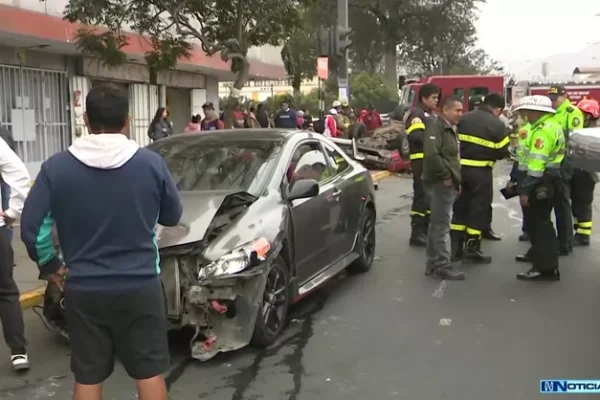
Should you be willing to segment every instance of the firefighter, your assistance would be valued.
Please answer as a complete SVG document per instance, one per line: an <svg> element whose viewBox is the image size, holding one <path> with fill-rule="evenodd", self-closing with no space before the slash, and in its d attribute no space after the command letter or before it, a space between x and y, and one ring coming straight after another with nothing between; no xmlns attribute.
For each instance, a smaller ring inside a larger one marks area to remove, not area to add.
<svg viewBox="0 0 600 400"><path fill-rule="evenodd" d="M484 231L489 228L489 216L488 212L493 199L493 168L497 160L502 159L508 155L509 138L506 133L506 128L504 124L499 118L505 106L505 100L501 94L493 93L483 99L483 103L476 109L464 115L457 127L460 143L462 190L454 205L451 229L451 240L453 259L485 264L490 263L492 258L484 255L481 250L481 242Z"/></svg>
<svg viewBox="0 0 600 400"><path fill-rule="evenodd" d="M552 101L548 97L536 95L522 98L515 111L521 111L531 124L528 142L529 153L525 154L524 160L527 164L527 171L521 182L517 183L517 191L520 197L520 202L527 215L527 227L531 243L529 250L525 255L516 256L516 262L532 262L532 267L526 272L517 274L517 279L524 280L560 280L558 260L558 241L551 219L551 214L555 196L559 195L564 186L561 181L561 165L564 159L566 142L564 133L558 121L554 116L556 112L552 105Z"/></svg>
<svg viewBox="0 0 600 400"><path fill-rule="evenodd" d="M413 199L411 211L411 233L409 243L412 246L425 247L427 242L427 230L430 211L429 199L424 189L422 180L423 164L423 146L424 132L428 124L434 121L436 117L434 111L438 103L440 91L438 87L432 84L424 84L421 88L418 95L418 104L411 109L405 123L408 136L408 140L410 149L410 157L413 174Z"/></svg>
<svg viewBox="0 0 600 400"><path fill-rule="evenodd" d="M554 198L555 203L554 206L559 242L559 255L567 255L572 252L573 242L573 221L570 201L571 191L571 182L573 175L573 167L568 157L565 156L561 170L561 175L564 187ZM568 98L565 86L555 85L550 87L549 92L549 96L556 111L555 119L560 125L567 141L572 130L581 128L584 120L583 114Z"/></svg>
<svg viewBox="0 0 600 400"><path fill-rule="evenodd" d="M488 219L488 226L483 230L482 234L482 238L488 240L500 241L501 237L493 231L491 227L493 212L492 208L491 203L487 211ZM474 95L469 97L469 111L473 111L479 108L483 103L485 99L485 95Z"/></svg>
<svg viewBox="0 0 600 400"><path fill-rule="evenodd" d="M572 185L572 213L575 219L575 225L574 246L589 246L592 229L592 205L595 185L598 180L597 174L593 172L589 172L575 167L573 172ZM600 106L598 101L590 99L583 99L576 105L584 114L583 128L596 127L600 114Z"/></svg>

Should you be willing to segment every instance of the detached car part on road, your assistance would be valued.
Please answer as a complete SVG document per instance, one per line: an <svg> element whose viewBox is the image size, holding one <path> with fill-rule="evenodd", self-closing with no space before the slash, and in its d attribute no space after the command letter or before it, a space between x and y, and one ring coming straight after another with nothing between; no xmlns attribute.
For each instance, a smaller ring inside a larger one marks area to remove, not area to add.
<svg viewBox="0 0 600 400"><path fill-rule="evenodd" d="M352 158L360 159L354 142L348 141L351 157L323 135L303 131L259 130L246 129L181 135L155 142L148 147L163 156L178 186L185 211L180 224L173 228L156 227L168 315L172 330L191 325L196 331L190 344L193 358L206 361L218 353L239 349L251 343L258 346L267 346L273 343L284 329L289 305L298 301L344 269L359 273L369 271L374 260L376 212L373 183L370 173ZM64 301L60 293L49 284L43 316L67 335L64 320Z"/></svg>

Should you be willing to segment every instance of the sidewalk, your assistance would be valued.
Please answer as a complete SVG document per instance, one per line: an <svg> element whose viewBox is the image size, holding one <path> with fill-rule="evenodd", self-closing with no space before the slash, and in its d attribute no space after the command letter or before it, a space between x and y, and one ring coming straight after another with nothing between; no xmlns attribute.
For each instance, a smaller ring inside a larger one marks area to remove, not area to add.
<svg viewBox="0 0 600 400"><path fill-rule="evenodd" d="M15 262L16 266L13 272L14 278L19 288L21 295L21 305L23 309L28 309L33 307L42 303L43 299L45 282L38 280L38 270L34 263L29 258L25 248L20 239L20 230L19 226L15 226L13 246ZM392 175L389 171L371 171L373 179L376 184L381 180Z"/></svg>
<svg viewBox="0 0 600 400"><path fill-rule="evenodd" d="M13 271L13 275L21 294L21 304L23 309L27 309L39 304L43 301L43 289L45 285L43 281L38 280L38 270L36 266L30 259L23 244L20 239L20 228L15 226L13 245L15 262L16 266Z"/></svg>

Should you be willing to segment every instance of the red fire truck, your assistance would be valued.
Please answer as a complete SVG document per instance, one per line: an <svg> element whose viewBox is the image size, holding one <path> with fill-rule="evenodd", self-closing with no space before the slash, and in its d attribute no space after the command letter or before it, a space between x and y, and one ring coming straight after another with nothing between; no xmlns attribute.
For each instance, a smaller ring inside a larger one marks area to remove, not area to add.
<svg viewBox="0 0 600 400"><path fill-rule="evenodd" d="M463 100L463 107L468 110L469 97L484 95L491 93L504 93L505 83L505 76L499 76L456 75L446 75L444 76L431 76L422 78L418 80L408 80L404 77L400 77L399 82L399 87L401 88L400 103L409 107L417 104L418 100L418 92L423 85L429 83L436 85L441 91L440 100L450 95L455 95L459 97Z"/></svg>
<svg viewBox="0 0 600 400"><path fill-rule="evenodd" d="M507 89L507 93L510 93L510 97L509 102L514 103L524 96L531 95L548 95L548 92L551 85L560 85L564 86L571 101L576 103L585 98L592 98L600 100L600 82L597 81L593 82L546 82L542 83L538 82L519 82Z"/></svg>

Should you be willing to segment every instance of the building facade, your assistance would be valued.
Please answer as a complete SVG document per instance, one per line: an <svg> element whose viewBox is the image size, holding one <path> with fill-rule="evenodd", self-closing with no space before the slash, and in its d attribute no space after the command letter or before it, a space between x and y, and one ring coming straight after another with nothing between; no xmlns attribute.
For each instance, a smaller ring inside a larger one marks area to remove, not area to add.
<svg viewBox="0 0 600 400"><path fill-rule="evenodd" d="M273 80L255 79L250 79L242 90L242 95L245 99L254 101L255 102L262 102L266 100L270 97L284 95L293 93L293 88L286 79ZM301 87L301 93L306 94L310 93L318 88L318 80L316 77L315 79L302 82ZM230 88L233 84L230 82L219 82L219 97L223 98L229 95Z"/></svg>
<svg viewBox="0 0 600 400"><path fill-rule="evenodd" d="M176 132L183 131L192 114L201 113L201 105L210 100L218 107L219 99L219 81L229 81L233 79L229 64L222 61L218 55L209 57L200 48L194 49L190 58L180 62L175 69L159 73L156 84L151 84L148 70L143 63L144 55L149 49L149 40L129 33L129 44L124 50L129 58L127 64L109 69L99 60L78 54L75 44L75 33L81 26L64 21L61 17L68 0L0 0L0 124L12 131L17 145L17 150L34 178L37 174L42 162L53 154L67 149L74 139L87 133L83 120L86 93L96 84L109 81L121 86L129 93L131 121L130 136L141 145L148 145L147 128L158 107L168 107ZM256 79L280 79L285 75L281 60L267 55L277 53L277 49L252 49L261 58L259 62L251 58L251 78Z"/></svg>

